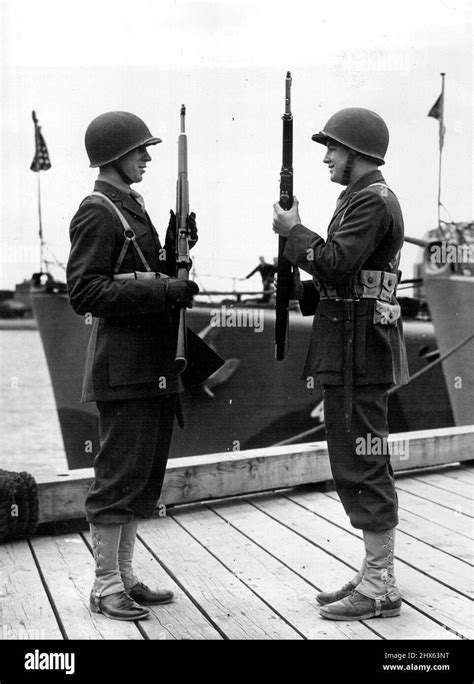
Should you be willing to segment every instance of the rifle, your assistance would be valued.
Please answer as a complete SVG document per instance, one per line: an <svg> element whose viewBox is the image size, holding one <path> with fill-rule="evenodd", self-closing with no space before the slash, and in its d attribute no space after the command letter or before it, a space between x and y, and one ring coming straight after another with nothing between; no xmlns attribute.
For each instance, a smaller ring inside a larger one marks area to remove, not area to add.
<svg viewBox="0 0 474 684"><path fill-rule="evenodd" d="M186 320L185 307L181 307L179 314L179 321L177 342L175 358L175 370L182 375L182 379L185 386L197 386L218 370L224 363L223 359L198 335L186 327ZM176 277L188 279L191 262L189 254L189 242L190 236L188 228L189 202L189 195L187 165L187 139L185 131L185 106L182 104L180 114L180 133L178 139L178 172L176 202Z"/></svg>
<svg viewBox="0 0 474 684"><path fill-rule="evenodd" d="M180 114L180 133L178 139L178 173L176 199L176 265L178 278L188 278L191 263L189 253L189 235L187 222L189 211L189 195L187 165L187 139L185 131L185 106L182 104ZM185 307L181 307L179 315L179 322L177 344L175 360L175 367L178 373L182 373L187 368L187 344Z"/></svg>
<svg viewBox="0 0 474 684"><path fill-rule="evenodd" d="M279 236L276 299L275 346L275 355L277 360L284 360L288 346L289 305L292 283L292 265L283 255L286 243L286 238ZM288 70L285 81L285 111L282 118L283 122L283 137L282 164L280 176L280 206L286 210L290 209L293 203L293 179L292 156L293 130L293 119L291 111L291 85L292 81L290 72Z"/></svg>

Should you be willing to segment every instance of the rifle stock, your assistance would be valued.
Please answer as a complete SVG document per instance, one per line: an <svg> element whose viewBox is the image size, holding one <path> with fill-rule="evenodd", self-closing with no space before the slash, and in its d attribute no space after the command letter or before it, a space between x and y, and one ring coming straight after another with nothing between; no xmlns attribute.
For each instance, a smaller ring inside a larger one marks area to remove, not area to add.
<svg viewBox="0 0 474 684"><path fill-rule="evenodd" d="M189 239L187 223L189 211L189 196L187 162L187 139L185 131L185 106L182 104L180 115L180 134L178 138L178 173L176 199L176 254L177 278L188 278L190 261L189 252ZM175 369L181 374L187 367L186 320L185 307L180 308L177 344L175 359Z"/></svg>
<svg viewBox="0 0 474 684"><path fill-rule="evenodd" d="M288 347L289 306L292 284L292 265L283 255L287 239L280 236L278 246L278 256L276 300L275 345L275 354L277 361L285 358ZM292 158L293 136L293 119L291 111L291 85L292 81L290 72L288 70L285 81L285 112L282 118L283 122L283 136L282 165L280 175L280 206L286 210L290 209L293 203L293 177Z"/></svg>

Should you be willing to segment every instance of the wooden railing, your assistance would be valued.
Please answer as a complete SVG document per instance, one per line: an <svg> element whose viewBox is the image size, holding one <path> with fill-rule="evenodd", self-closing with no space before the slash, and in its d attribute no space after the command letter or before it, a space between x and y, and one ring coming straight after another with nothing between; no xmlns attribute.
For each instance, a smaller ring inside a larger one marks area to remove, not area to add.
<svg viewBox="0 0 474 684"><path fill-rule="evenodd" d="M278 489L332 480L326 442L312 443L171 459L168 463L160 504L175 505ZM399 433L390 436L389 443L392 455L391 462L395 471L411 470L470 460L474 460L474 425L433 430ZM85 497L93 477L93 469L70 471L52 478L38 478L40 514L40 523L83 518Z"/></svg>

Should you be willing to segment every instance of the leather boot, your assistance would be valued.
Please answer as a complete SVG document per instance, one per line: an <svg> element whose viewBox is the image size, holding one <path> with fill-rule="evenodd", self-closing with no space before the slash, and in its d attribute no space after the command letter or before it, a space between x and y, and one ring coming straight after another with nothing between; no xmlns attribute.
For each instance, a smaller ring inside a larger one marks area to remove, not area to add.
<svg viewBox="0 0 474 684"><path fill-rule="evenodd" d="M134 519L128 523L122 526L121 537L118 552L118 562L121 576L125 589L132 600L141 605L153 605L169 603L173 600L174 595L171 590L163 589L152 590L135 576L132 566L133 555L138 523L138 519Z"/></svg>
<svg viewBox="0 0 474 684"><path fill-rule="evenodd" d="M95 595L93 590L90 599L90 608L92 612L101 613L111 619L130 621L143 619L149 616L149 611L136 603L125 591L118 592L101 597Z"/></svg>
<svg viewBox="0 0 474 684"><path fill-rule="evenodd" d="M112 619L125 620L137 620L148 616L149 612L137 604L127 595L120 575L118 561L118 551L121 534L121 524L98 524L90 523L93 551L95 562L95 580L90 599L90 608L92 612L101 613Z"/></svg>
<svg viewBox="0 0 474 684"><path fill-rule="evenodd" d="M151 590L148 586L141 582L138 582L128 593L131 598L139 604L144 605L153 605L170 603L173 599L174 595L172 591L167 589L161 589Z"/></svg>
<svg viewBox="0 0 474 684"><path fill-rule="evenodd" d="M326 605L340 600L350 595L361 581L365 571L366 565L366 559L364 558L360 569L354 577L349 582L339 589L335 591L323 591L316 595L317 602L321 605Z"/></svg>
<svg viewBox="0 0 474 684"><path fill-rule="evenodd" d="M319 611L323 617L335 620L359 620L377 617L394 617L400 615L401 603L401 596L396 584L394 573L394 544L395 528L380 532L363 530L366 553L366 568L363 578L355 590L348 596L340 600L322 607Z"/></svg>

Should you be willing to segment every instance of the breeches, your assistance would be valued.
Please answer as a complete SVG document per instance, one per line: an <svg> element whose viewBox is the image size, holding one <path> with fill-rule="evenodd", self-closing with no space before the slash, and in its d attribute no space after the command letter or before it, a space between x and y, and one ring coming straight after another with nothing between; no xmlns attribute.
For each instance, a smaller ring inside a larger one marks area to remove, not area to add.
<svg viewBox="0 0 474 684"><path fill-rule="evenodd" d="M94 480L87 495L85 504L87 521L97 523L128 523L135 516L148 517L153 514L161 492L172 435L177 395L166 395L159 397L123 400L97 403L99 414L99 433L100 449L94 461Z"/></svg>
<svg viewBox="0 0 474 684"><path fill-rule="evenodd" d="M328 447L331 468L337 492L353 527L366 530L381 531L395 527L398 523L398 502L388 448L387 395L388 385L374 385L356 386L353 390L353 412L350 432L344 431L344 387L324 385L324 409Z"/></svg>

